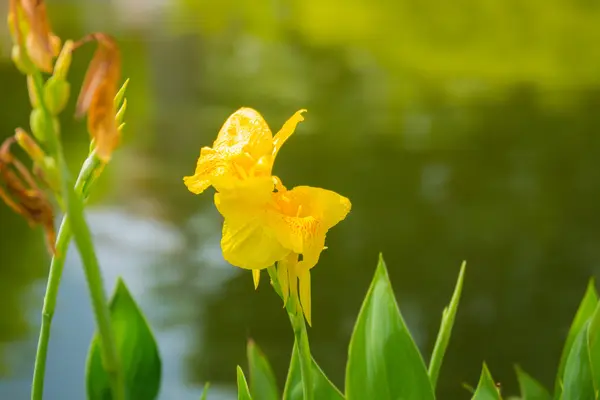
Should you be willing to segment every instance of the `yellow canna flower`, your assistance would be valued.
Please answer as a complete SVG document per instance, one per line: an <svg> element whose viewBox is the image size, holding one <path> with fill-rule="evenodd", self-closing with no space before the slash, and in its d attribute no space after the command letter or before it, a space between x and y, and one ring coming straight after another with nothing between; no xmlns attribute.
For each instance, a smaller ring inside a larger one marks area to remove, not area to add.
<svg viewBox="0 0 600 400"><path fill-rule="evenodd" d="M224 218L223 233L221 244L224 258L234 266L253 270L255 285L258 285L260 270L268 267L277 262L278 279L281 286L285 303L290 295L294 298L299 294L302 309L309 324L311 324L311 296L310 269L316 265L325 246L325 238L327 231L345 218L351 208L350 200L330 190L306 186L300 186L288 191L280 184L278 192L270 192L267 199L264 195L253 199L240 197L240 191L215 193L215 204ZM244 188L243 193L259 192L260 183L251 183L252 188Z"/></svg>
<svg viewBox="0 0 600 400"><path fill-rule="evenodd" d="M192 193L199 194L212 185L218 191L234 190L245 180L252 178L261 178L262 184L271 185L269 192L273 190L273 181L271 175L273 164L276 156L283 143L291 136L299 122L303 121L302 113L307 110L301 110L295 113L284 125L278 133L274 136L263 117L256 110L249 108L240 108L228 118L222 127L212 147L202 147L195 174L184 178L184 183ZM255 189L261 184L251 186Z"/></svg>

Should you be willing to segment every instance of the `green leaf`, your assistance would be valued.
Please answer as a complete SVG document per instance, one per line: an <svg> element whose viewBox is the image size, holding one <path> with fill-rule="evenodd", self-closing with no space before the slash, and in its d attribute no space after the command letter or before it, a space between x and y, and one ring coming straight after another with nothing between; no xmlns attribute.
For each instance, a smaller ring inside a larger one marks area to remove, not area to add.
<svg viewBox="0 0 600 400"><path fill-rule="evenodd" d="M587 340L589 351L590 365L595 393L598 393L600 386L600 303L596 308L596 309L590 320Z"/></svg>
<svg viewBox="0 0 600 400"><path fill-rule="evenodd" d="M520 393L523 400L551 400L551 396L545 387L532 377L521 369L518 365L515 368L518 381L520 389Z"/></svg>
<svg viewBox="0 0 600 400"><path fill-rule="evenodd" d="M434 400L434 395L424 362L408 330L397 305L383 258L381 256L372 282L362 306L350 341L348 362L346 370L346 398L353 400L375 399L379 400L394 399L407 399Z"/></svg>
<svg viewBox="0 0 600 400"><path fill-rule="evenodd" d="M129 400L151 400L156 398L159 391L161 376L161 362L156 342L152 332L142 312L131 295L123 280L119 278L109 306L112 326L114 333ZM86 377L88 400L112 400L109 377L103 367L101 352L101 343L97 332L92 341L88 355Z"/></svg>
<svg viewBox="0 0 600 400"><path fill-rule="evenodd" d="M207 400L207 396L209 387L210 387L210 383L208 382L206 382L202 392L200 400Z"/></svg>
<svg viewBox="0 0 600 400"><path fill-rule="evenodd" d="M501 396L497 387L485 363L484 362L479 382L475 392L471 400L501 400Z"/></svg>
<svg viewBox="0 0 600 400"><path fill-rule="evenodd" d="M242 370L240 366L237 366L237 376L238 396L238 400L252 400L246 379Z"/></svg>
<svg viewBox="0 0 600 400"><path fill-rule="evenodd" d="M444 308L440 327L430 362L428 372L432 387L435 389L440 370L443 360L451 335L452 330L462 291L464 276L466 265L466 261L463 261L460 270L458 279L449 306Z"/></svg>
<svg viewBox="0 0 600 400"><path fill-rule="evenodd" d="M573 344L585 323L590 319L596 308L598 303L598 298L593 279L590 279L587 289L574 318L568 333L562 353L554 388L554 399L557 400L561 399L563 377L567 360Z"/></svg>
<svg viewBox="0 0 600 400"><path fill-rule="evenodd" d="M252 340L249 340L247 346L247 355L249 364L250 384L250 390L253 397L257 399L266 400L279 400L279 394L274 373L268 361L262 352Z"/></svg>
<svg viewBox="0 0 600 400"><path fill-rule="evenodd" d="M294 345L283 396L283 400L303 400L303 388L300 367L300 361L296 342ZM313 358L312 360L313 395L315 399L322 400L343 400L344 396L326 376Z"/></svg>
<svg viewBox="0 0 600 400"><path fill-rule="evenodd" d="M590 325L588 321L580 331L571 347L571 350L567 358L564 374L562 397L566 400L590 400L595 398L589 352L588 342L587 338Z"/></svg>

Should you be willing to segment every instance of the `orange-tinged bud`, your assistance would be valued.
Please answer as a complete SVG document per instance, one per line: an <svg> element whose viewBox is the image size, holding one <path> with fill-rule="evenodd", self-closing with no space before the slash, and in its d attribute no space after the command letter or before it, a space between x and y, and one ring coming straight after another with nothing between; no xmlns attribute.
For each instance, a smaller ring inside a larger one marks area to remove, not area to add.
<svg viewBox="0 0 600 400"><path fill-rule="evenodd" d="M54 57L57 56L60 49L60 39L52 33L47 16L46 7L44 0L10 0L9 5L8 23L12 38L18 51L13 50L13 59L21 71L25 73L30 73L27 61L31 61L37 68L46 72L52 72L52 62Z"/></svg>
<svg viewBox="0 0 600 400"><path fill-rule="evenodd" d="M121 68L120 52L115 40L107 34L95 33L84 38L74 45L74 49L89 41L94 40L98 43L98 47L88 68L76 106L76 116L80 117L87 113L88 119L88 129L96 145L98 157L105 162L109 161L112 153L119 143L120 137L117 123L115 119L116 115L114 100L118 90L118 82L120 78Z"/></svg>
<svg viewBox="0 0 600 400"><path fill-rule="evenodd" d="M35 162L39 164L43 164L46 156L44 152L31 136L29 136L22 128L16 128L15 139L19 145L31 158Z"/></svg>
<svg viewBox="0 0 600 400"><path fill-rule="evenodd" d="M53 59L57 56L60 49L60 39L52 33L48 18L47 17L46 6L44 0L19 0L29 25L29 31L25 43L29 56L38 68L46 72L52 72L53 67L52 65Z"/></svg>

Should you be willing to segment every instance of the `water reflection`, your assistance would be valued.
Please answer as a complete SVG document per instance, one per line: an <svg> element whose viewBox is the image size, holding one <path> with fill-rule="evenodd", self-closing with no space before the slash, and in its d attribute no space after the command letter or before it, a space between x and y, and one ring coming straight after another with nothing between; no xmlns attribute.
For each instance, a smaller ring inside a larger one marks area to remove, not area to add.
<svg viewBox="0 0 600 400"><path fill-rule="evenodd" d="M165 365L162 399L197 398L206 379L212 381L214 398L234 399L235 364L245 365L245 341L253 337L271 359L282 387L293 338L280 303L265 283L255 293L250 274L226 265L219 250L221 220L208 194L198 197L187 192L180 178L192 172L200 146L210 144L224 119L240 105L258 108L275 129L296 109L307 107L306 119L278 156L276 171L289 186L305 184L333 189L354 201L349 218L328 234L328 248L314 272L312 347L316 359L337 384L342 386L349 336L380 251L384 253L403 313L423 353L431 352L443 308L449 299L462 259L469 260L463 298L439 383L444 399L467 398L461 382L475 383L484 359L509 394L517 390L512 365L518 363L550 387L568 325L588 279L600 267L600 210L595 201L600 195L600 114L600 90L579 75L579 86L546 85L545 75L511 75L505 68L502 80L481 80L495 71L473 72L473 79L440 79L441 73L421 64L422 77L418 79L401 67L393 46L366 46L362 40L327 36L321 43L301 29L281 28L268 39L243 24L201 35L167 35L163 32L122 32L132 81L125 143L100 183L98 200L109 208L93 207L90 216L107 282L123 275L155 327ZM0 207L0 300L4 306L0 321L0 339L9 373L0 384L0 398L27 398L46 261L41 235L30 230L5 207ZM84 387L82 367L94 325L78 261L73 252L68 260L49 353L48 399L81 399ZM27 99L22 79L7 62L0 62L0 80L4 95L0 100L0 136L27 122ZM65 116L65 134L74 166L87 145L82 125ZM73 80L82 78L85 56L74 63ZM66 20L63 28L82 34ZM440 70L453 71L448 64L437 64Z"/></svg>

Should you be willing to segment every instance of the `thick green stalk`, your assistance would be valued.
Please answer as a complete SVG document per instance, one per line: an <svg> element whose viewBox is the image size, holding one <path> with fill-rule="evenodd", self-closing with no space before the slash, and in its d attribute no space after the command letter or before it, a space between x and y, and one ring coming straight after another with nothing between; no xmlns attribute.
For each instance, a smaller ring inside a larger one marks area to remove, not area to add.
<svg viewBox="0 0 600 400"><path fill-rule="evenodd" d="M72 234L68 218L68 214L64 214L58 233L56 243L56 253L53 257L51 263L43 306L41 325L35 361L31 400L41 400L43 397L44 381L48 346L53 315L55 311L57 298L64 265L69 244ZM103 166L94 151L86 160L81 169L75 186L75 190L83 199L87 198L91 185L101 170Z"/></svg>
<svg viewBox="0 0 600 400"><path fill-rule="evenodd" d="M61 178L61 194L66 203L66 212L69 217L68 224L74 235L76 245L81 256L84 272L90 293L91 300L102 345L104 366L110 378L114 400L125 400L125 384L120 366L116 343L111 325L107 299L104 289L100 270L89 228L85 220L83 202L81 196L76 194L72 184L72 180L63 153L58 132L53 122L54 118L48 110L44 101L44 84L41 73L37 72L33 75L36 92L40 107L46 120L48 145L59 167Z"/></svg>
<svg viewBox="0 0 600 400"><path fill-rule="evenodd" d="M313 400L312 356L311 356L307 330L302 311L298 308L299 300L297 297L290 296L286 304L286 308L294 333L300 364L303 388L303 400ZM272 284L277 294L283 299L281 288L278 280L275 265L267 268Z"/></svg>

